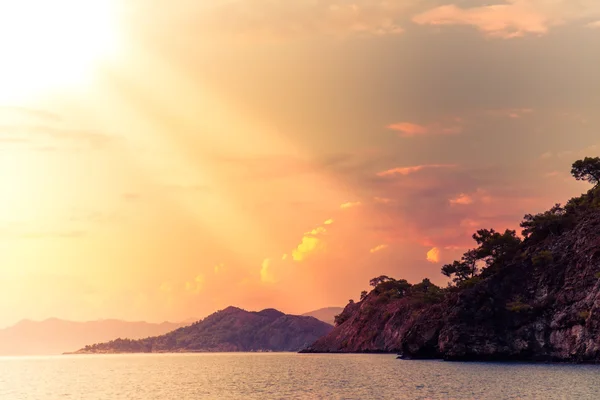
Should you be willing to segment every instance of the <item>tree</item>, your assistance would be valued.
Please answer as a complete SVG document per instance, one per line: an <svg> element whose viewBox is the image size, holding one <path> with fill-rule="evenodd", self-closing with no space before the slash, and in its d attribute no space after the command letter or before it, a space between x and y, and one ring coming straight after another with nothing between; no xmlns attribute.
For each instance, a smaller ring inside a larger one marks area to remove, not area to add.
<svg viewBox="0 0 600 400"><path fill-rule="evenodd" d="M575 178L577 180L584 180L589 182L594 185L594 187L598 186L600 182L600 157L590 158L592 157L587 157L582 160L578 160L573 163L571 173Z"/></svg>
<svg viewBox="0 0 600 400"><path fill-rule="evenodd" d="M538 240L542 240L549 236L559 235L569 228L572 221L565 208L564 208L559 204L557 204L549 210L535 215L530 214L526 214L520 225L522 229L522 235L526 238L532 238Z"/></svg>
<svg viewBox="0 0 600 400"><path fill-rule="evenodd" d="M370 286L375 287L384 282L390 281L394 280L385 275L380 275L382 276L376 277L370 280Z"/></svg>
<svg viewBox="0 0 600 400"><path fill-rule="evenodd" d="M367 291L362 291L360 295L360 301L362 301L367 297L368 293Z"/></svg>
<svg viewBox="0 0 600 400"><path fill-rule="evenodd" d="M442 267L442 274L451 278L457 284L475 277L480 271L477 264L485 263L485 267L481 271L482 273L490 269L490 267L496 267L512 259L516 255L522 240L516 235L516 231L508 230L501 234L493 229L481 229L474 234L473 238L479 246L466 252L459 261L455 261Z"/></svg>
<svg viewBox="0 0 600 400"><path fill-rule="evenodd" d="M453 282L459 283L472 278L477 274L478 270L471 265L461 260L462 261L454 261L453 263L444 265L441 270L443 275L448 277L453 278Z"/></svg>
<svg viewBox="0 0 600 400"><path fill-rule="evenodd" d="M480 260L485 261L487 267L506 261L514 256L522 240L517 236L516 231L507 229L502 235L493 229L480 229L472 236L479 246L475 249L472 256L476 261Z"/></svg>

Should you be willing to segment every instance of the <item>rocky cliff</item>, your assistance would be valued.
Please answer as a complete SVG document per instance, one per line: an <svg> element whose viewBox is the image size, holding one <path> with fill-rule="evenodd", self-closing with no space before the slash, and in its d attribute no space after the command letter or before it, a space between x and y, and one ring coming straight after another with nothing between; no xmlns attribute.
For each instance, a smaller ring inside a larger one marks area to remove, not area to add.
<svg viewBox="0 0 600 400"><path fill-rule="evenodd" d="M456 285L445 289L436 289L426 281L418 285L409 285L387 278L359 302L349 304L338 318L339 323L332 332L316 341L306 352L396 352L406 358L441 358L449 360L527 360L581 362L600 362L600 188L596 187L581 197L572 199L565 208L558 206L545 213L527 217L523 223L525 240L517 238L510 252L501 252L509 235L492 234L497 240L486 249L485 235L479 235L482 245L466 255L455 267L468 265L469 256L473 256L473 263L484 261L488 264L480 273L455 277ZM446 270L450 276L458 270L451 265Z"/></svg>
<svg viewBox="0 0 600 400"><path fill-rule="evenodd" d="M229 307L187 327L183 327L163 335L139 340L119 339L104 343L89 345L76 352L80 354L101 353L139 353L162 352L224 352L247 351L297 351L303 349L320 337L330 332L333 327L312 317L288 315L273 309L268 309L258 312L250 312L234 307Z"/></svg>

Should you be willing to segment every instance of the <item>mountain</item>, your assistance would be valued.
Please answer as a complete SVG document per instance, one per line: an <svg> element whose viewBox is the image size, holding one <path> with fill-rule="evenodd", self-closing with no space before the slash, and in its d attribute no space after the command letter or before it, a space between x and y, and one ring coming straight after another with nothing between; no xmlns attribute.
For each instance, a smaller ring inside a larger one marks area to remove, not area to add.
<svg viewBox="0 0 600 400"><path fill-rule="evenodd" d="M77 322L53 318L42 321L23 320L13 326L0 330L0 355L5 356L28 355L57 355L70 350L81 347L89 343L98 343L120 337L141 338L163 334L182 326L182 324L165 322L158 324L143 322L129 322L118 320L102 320L86 322Z"/></svg>
<svg viewBox="0 0 600 400"><path fill-rule="evenodd" d="M209 316L187 327L183 327L163 335L139 340L118 339L105 343L89 345L76 352L80 354L97 353L136 353L159 352L223 352L246 351L297 351L306 347L320 337L330 332L333 327L312 317L288 315L274 309L266 309L259 312L250 312L234 307L228 307Z"/></svg>
<svg viewBox="0 0 600 400"><path fill-rule="evenodd" d="M328 308L323 308L302 314L304 316L311 316L317 319L327 323L333 326L334 322L335 316L340 314L344 308L340 307L326 307Z"/></svg>
<svg viewBox="0 0 600 400"><path fill-rule="evenodd" d="M473 236L479 246L465 254L461 260L443 267L444 272L455 280L455 285L441 290L427 279L416 285L386 277L378 277L371 282L374 287L360 302L352 302L346 306L334 330L311 345L305 352L396 352L405 358L437 358L449 360L517 360L583 362L600 363L600 187L596 186L586 194L571 200L563 207L558 205L541 214L525 216L522 226L524 239L520 239L513 231L500 232L480 230Z"/></svg>

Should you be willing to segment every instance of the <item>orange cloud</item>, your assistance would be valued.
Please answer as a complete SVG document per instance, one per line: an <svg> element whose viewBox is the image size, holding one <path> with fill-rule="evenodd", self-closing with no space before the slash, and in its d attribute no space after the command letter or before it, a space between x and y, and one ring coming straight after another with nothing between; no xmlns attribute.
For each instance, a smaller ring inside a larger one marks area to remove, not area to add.
<svg viewBox="0 0 600 400"><path fill-rule="evenodd" d="M389 198L376 197L375 196L373 200L377 203L384 204L389 204L393 202L393 200Z"/></svg>
<svg viewBox="0 0 600 400"><path fill-rule="evenodd" d="M534 112L534 110L530 108L510 108L506 109L495 109L487 110L486 113L492 116L509 117L507 118L517 119L521 118Z"/></svg>
<svg viewBox="0 0 600 400"><path fill-rule="evenodd" d="M170 293L173 291L173 287L172 283L168 282L164 282L160 285L159 290L161 292L166 293Z"/></svg>
<svg viewBox="0 0 600 400"><path fill-rule="evenodd" d="M322 248L322 244L321 240L315 237L305 236L302 241L297 247L297 248L292 251L292 257L294 261L302 261L306 259L310 254Z"/></svg>
<svg viewBox="0 0 600 400"><path fill-rule="evenodd" d="M586 26L590 28L594 28L596 29L600 28L600 20L597 21L593 22L592 22L586 25Z"/></svg>
<svg viewBox="0 0 600 400"><path fill-rule="evenodd" d="M197 294L201 292L203 288L205 283L205 279L203 275L201 274L200 274L196 276L192 282L187 282L185 283L185 287L186 291L192 293Z"/></svg>
<svg viewBox="0 0 600 400"><path fill-rule="evenodd" d="M401 122L399 123L392 124L387 127L388 129L400 132L402 135L406 137L422 135L429 133L429 130L424 126L412 123L406 122Z"/></svg>
<svg viewBox="0 0 600 400"><path fill-rule="evenodd" d="M347 209L360 206L363 204L359 201L355 202L347 202L340 205L340 208L343 209Z"/></svg>
<svg viewBox="0 0 600 400"><path fill-rule="evenodd" d="M340 37L355 35L370 35L379 36L400 34L404 31L397 21L405 17L407 5L398 2L363 0L349 2L338 0L315 1L295 0L242 0L233 2L224 2L208 10L203 6L200 12L204 17L202 27L212 32L228 34L238 37L277 40L297 37L322 35Z"/></svg>
<svg viewBox="0 0 600 400"><path fill-rule="evenodd" d="M449 200L450 204L455 205L468 205L473 203L473 198L468 195L463 193L464 194L460 194L458 197Z"/></svg>
<svg viewBox="0 0 600 400"><path fill-rule="evenodd" d="M431 262L432 263L438 263L440 259L440 249L436 247L433 248L427 252L427 261Z"/></svg>
<svg viewBox="0 0 600 400"><path fill-rule="evenodd" d="M304 233L307 235L318 235L326 232L326 229L323 227L318 227L312 230L312 231Z"/></svg>
<svg viewBox="0 0 600 400"><path fill-rule="evenodd" d="M459 194L458 196L450 199L449 202L452 205L468 205L472 204L476 202L487 204L491 203L493 199L488 192L482 189L478 189L470 194L464 193Z"/></svg>
<svg viewBox="0 0 600 400"><path fill-rule="evenodd" d="M418 172L424 169L433 168L445 168L456 167L452 164L429 164L427 165L421 165L405 167L399 167L379 172L377 176L383 177L387 176L402 175L406 176L407 175Z"/></svg>
<svg viewBox="0 0 600 400"><path fill-rule="evenodd" d="M539 35L547 33L549 26L559 21L545 14L540 10L533 6L534 0L509 0L509 4L498 4L469 8L461 8L455 5L446 5L434 8L414 17L413 22L422 25L468 25L473 26L491 37L508 38L520 37L526 34L535 34Z"/></svg>
<svg viewBox="0 0 600 400"><path fill-rule="evenodd" d="M267 258L262 263L260 272L261 282L266 283L274 283L277 281L276 280L271 270L271 260Z"/></svg>
<svg viewBox="0 0 600 400"><path fill-rule="evenodd" d="M427 135L452 134L456 134L462 132L462 126L458 125L450 125L446 126L439 123L435 123L427 125L421 125L409 122L399 122L387 126L388 129L398 132L401 137L411 137ZM455 119L454 122L460 122L459 119Z"/></svg>
<svg viewBox="0 0 600 400"><path fill-rule="evenodd" d="M329 225L333 224L334 220L333 219L329 219L325 221L324 224L325 225Z"/></svg>
<svg viewBox="0 0 600 400"><path fill-rule="evenodd" d="M382 244L383 245L379 245L371 249L370 248L370 253L376 253L385 249L389 246L388 245Z"/></svg>
<svg viewBox="0 0 600 400"><path fill-rule="evenodd" d="M223 270L224 266L224 264L222 263L217 265L214 268L214 273L217 274Z"/></svg>

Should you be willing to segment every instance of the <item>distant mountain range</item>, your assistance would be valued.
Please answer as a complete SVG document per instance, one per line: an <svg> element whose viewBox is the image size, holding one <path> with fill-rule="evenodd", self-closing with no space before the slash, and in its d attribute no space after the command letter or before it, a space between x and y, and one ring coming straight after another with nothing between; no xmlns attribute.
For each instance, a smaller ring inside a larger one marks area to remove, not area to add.
<svg viewBox="0 0 600 400"><path fill-rule="evenodd" d="M311 316L329 324L334 325L335 316L341 314L344 309L343 307L327 307L316 310L302 314L304 316Z"/></svg>
<svg viewBox="0 0 600 400"><path fill-rule="evenodd" d="M175 323L165 322L160 324L144 322L130 322L112 319L83 322L76 322L52 318L42 321L24 320L10 327L0 330L0 356L33 355L50 355L61 354L67 351L83 347L87 344L104 342L119 337L125 337L137 339L164 334L189 323Z"/></svg>
<svg viewBox="0 0 600 400"><path fill-rule="evenodd" d="M117 339L104 343L89 345L77 351L77 354L175 352L223 352L246 351L297 351L307 347L320 337L327 334L334 328L330 325L311 316L287 315L275 309L267 309L257 312L251 312L235 307L228 307L209 316L204 319L186 327L182 327L163 335L139 340Z"/></svg>

